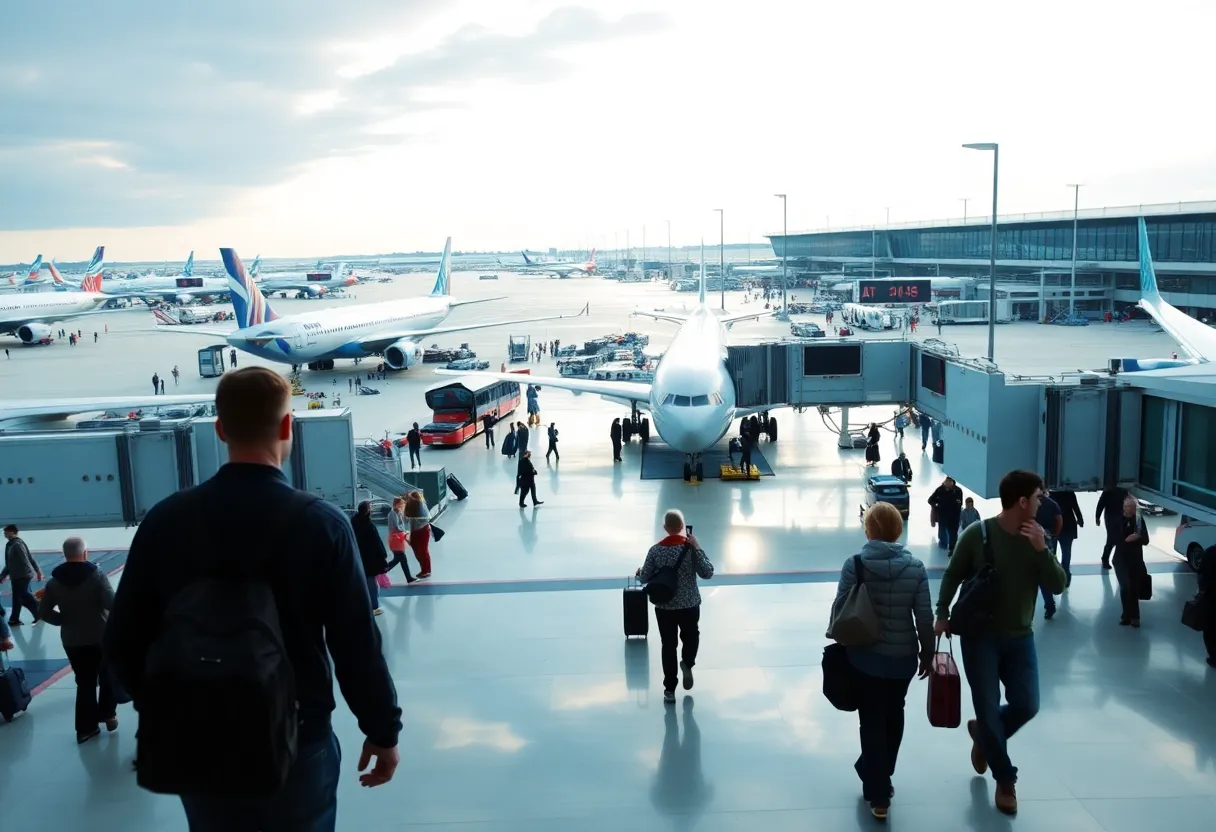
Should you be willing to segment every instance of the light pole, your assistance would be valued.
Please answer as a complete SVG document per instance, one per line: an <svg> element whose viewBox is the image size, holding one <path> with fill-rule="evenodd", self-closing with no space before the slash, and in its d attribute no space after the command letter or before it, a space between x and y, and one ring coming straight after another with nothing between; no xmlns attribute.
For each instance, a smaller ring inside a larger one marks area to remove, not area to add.
<svg viewBox="0 0 1216 832"><path fill-rule="evenodd" d="M995 325L997 304L996 297L997 218L998 204L999 143L964 143L963 148L984 151L992 150L993 154L993 173L992 206L990 241L990 279L989 283L990 297L988 347L988 361L994 361Z"/></svg>
<svg viewBox="0 0 1216 832"><path fill-rule="evenodd" d="M967 222L967 209L969 198L959 198L959 200L963 202L964 207L963 220L964 226Z"/></svg>
<svg viewBox="0 0 1216 832"><path fill-rule="evenodd" d="M1074 189L1074 207L1073 232L1070 288L1069 309L1069 317L1072 318L1075 312L1076 267L1077 257L1078 227L1079 189L1082 184L1071 184L1066 186Z"/></svg>
<svg viewBox="0 0 1216 832"><path fill-rule="evenodd" d="M788 246L787 195L783 193L774 195L783 201L783 239L782 262L782 315L788 315L788 311L786 295L787 289L787 258Z"/></svg>
<svg viewBox="0 0 1216 832"><path fill-rule="evenodd" d="M670 220L666 220L667 232L668 264L668 281L674 279L672 259L671 228L671 224Z"/></svg>
<svg viewBox="0 0 1216 832"><path fill-rule="evenodd" d="M725 312L725 280L724 257L724 209L718 208L714 210L720 214L720 269L721 291L721 308Z"/></svg>

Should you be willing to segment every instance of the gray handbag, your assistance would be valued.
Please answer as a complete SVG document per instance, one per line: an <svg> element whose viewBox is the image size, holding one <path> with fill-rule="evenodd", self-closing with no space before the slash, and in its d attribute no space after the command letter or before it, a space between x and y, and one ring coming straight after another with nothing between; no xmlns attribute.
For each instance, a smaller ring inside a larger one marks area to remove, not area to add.
<svg viewBox="0 0 1216 832"><path fill-rule="evenodd" d="M864 570L861 558L858 554L853 559L856 579L854 585L837 608L833 610L833 615L826 634L827 637L846 647L862 647L871 645L880 641L881 631L879 620L863 577Z"/></svg>

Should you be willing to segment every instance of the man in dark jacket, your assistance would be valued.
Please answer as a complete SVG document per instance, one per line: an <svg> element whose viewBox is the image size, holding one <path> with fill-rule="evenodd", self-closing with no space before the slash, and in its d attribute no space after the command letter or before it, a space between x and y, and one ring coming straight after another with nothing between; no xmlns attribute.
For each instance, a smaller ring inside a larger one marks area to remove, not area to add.
<svg viewBox="0 0 1216 832"><path fill-rule="evenodd" d="M420 451L422 443L422 438L418 423L414 422L411 429L407 434L407 441L409 452L411 470L415 469L415 461L420 468L421 466Z"/></svg>
<svg viewBox="0 0 1216 832"><path fill-rule="evenodd" d="M379 605L379 587L376 577L387 572L389 567L388 553L383 540L372 519L370 501L361 501L357 507L356 515L351 519L351 524L364 573L367 579L367 587L374 615L380 615L384 612ZM408 579L408 566L406 566L407 575Z"/></svg>
<svg viewBox="0 0 1216 832"><path fill-rule="evenodd" d="M546 461L548 461L551 454L555 456L560 463L560 455L557 450L558 436L558 431L555 426L555 423L551 423L547 430L548 444L546 455Z"/></svg>
<svg viewBox="0 0 1216 832"><path fill-rule="evenodd" d="M756 432L750 419L744 419L741 427L739 440L741 453L740 470L745 477L751 477L752 455L756 442Z"/></svg>
<svg viewBox="0 0 1216 832"><path fill-rule="evenodd" d="M489 449L495 446L495 441L493 428L497 421L495 413L487 413L483 418L483 426L485 437L485 447Z"/></svg>
<svg viewBox="0 0 1216 832"><path fill-rule="evenodd" d="M527 451L530 432L528 428L523 422L518 422L516 432L517 453L521 458Z"/></svg>
<svg viewBox="0 0 1216 832"><path fill-rule="evenodd" d="M1078 538L1078 529L1084 526L1083 515L1080 509L1075 492L1069 491L1052 491L1051 495L1062 513L1062 525L1058 535L1059 551L1059 560L1066 574L1066 587L1071 585L1071 572L1070 568L1073 542Z"/></svg>
<svg viewBox="0 0 1216 832"><path fill-rule="evenodd" d="M88 561L85 541L79 537L70 537L63 544L65 562L54 569L39 605L39 618L61 628L61 639L76 681L75 726L78 743L84 743L100 734L99 725L104 722L109 731L117 730L116 703L108 672L103 669L102 640L108 616L114 600L114 592L106 575Z"/></svg>
<svg viewBox="0 0 1216 832"><path fill-rule="evenodd" d="M1111 569L1111 553L1119 541L1119 533L1121 526L1122 508L1123 502L1128 492L1125 488L1113 487L1103 491L1096 505L1095 523L1106 527L1106 541L1103 548L1101 557L1102 569Z"/></svg>
<svg viewBox="0 0 1216 832"><path fill-rule="evenodd" d="M910 483L913 475L912 469L909 461L904 453L900 452L898 458L893 461L891 469L892 475L901 479L906 483Z"/></svg>
<svg viewBox="0 0 1216 832"><path fill-rule="evenodd" d="M165 629L164 615L177 594L201 581L224 555L263 553L267 559L264 574L274 594L286 654L294 673L298 714L298 754L283 789L266 799L221 795L192 795L181 798L192 831L261 828L334 830L341 754L331 723L336 675L339 687L365 737L358 768L375 767L360 777L363 786L379 786L390 781L398 763L397 740L401 725L395 687L385 661L351 527L342 510L323 500L305 501L280 470L292 447L291 391L285 379L267 368L254 366L225 374L216 389L217 435L227 445L229 462L203 484L168 496L149 511L134 536L105 634L105 653L122 687L130 692L140 713L149 690L144 676L150 654ZM228 765L228 758L202 761L217 768ZM202 713L197 730L206 731L208 715ZM243 749L234 746L227 754L240 755Z"/></svg>
<svg viewBox="0 0 1216 832"><path fill-rule="evenodd" d="M610 430L610 437L613 449L613 462L621 462L622 436L622 428L619 417L614 418Z"/></svg>
<svg viewBox="0 0 1216 832"><path fill-rule="evenodd" d="M931 517L931 525L935 524L938 529L939 546L952 553L957 539L964 497L962 491L956 484L952 477L947 476L942 483L933 493L927 501L934 511Z"/></svg>
<svg viewBox="0 0 1216 832"><path fill-rule="evenodd" d="M1203 596L1207 612L1206 626L1203 632L1203 638L1207 654L1207 663L1211 668L1216 668L1216 545L1205 550L1200 562L1198 578L1198 589Z"/></svg>
<svg viewBox="0 0 1216 832"><path fill-rule="evenodd" d="M544 503L537 499L536 486L536 480L537 472L531 460L531 452L526 450L520 458L517 471L517 484L519 496L519 508L525 508L525 498L530 492L534 507Z"/></svg>
<svg viewBox="0 0 1216 832"><path fill-rule="evenodd" d="M5 547L5 565L0 571L0 583L7 578L12 579L13 607L8 623L11 627L23 624L20 618L22 607L28 608L34 618L34 624L38 621L37 602L29 586L35 578L41 582L45 577L25 542L19 536L19 529L15 524L9 524L4 527L4 534L7 541Z"/></svg>

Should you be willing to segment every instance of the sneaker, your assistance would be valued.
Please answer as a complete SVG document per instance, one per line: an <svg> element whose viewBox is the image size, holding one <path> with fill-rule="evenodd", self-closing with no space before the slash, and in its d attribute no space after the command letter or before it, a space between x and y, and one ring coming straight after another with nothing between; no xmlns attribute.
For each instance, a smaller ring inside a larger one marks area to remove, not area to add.
<svg viewBox="0 0 1216 832"><path fill-rule="evenodd" d="M663 699L664 703L669 704L674 704L676 700L675 692L673 688L672 690L665 690L663 695Z"/></svg>
<svg viewBox="0 0 1216 832"><path fill-rule="evenodd" d="M1140 619L1136 618L1135 619L1131 619L1130 623L1133 628L1140 628Z"/></svg>
<svg viewBox="0 0 1216 832"><path fill-rule="evenodd" d="M376 608L372 611L374 616L379 616L383 614L383 609L381 608Z"/></svg>
<svg viewBox="0 0 1216 832"><path fill-rule="evenodd" d="M117 717L112 717L104 721L108 732L113 732L117 730L119 723Z"/></svg>
<svg viewBox="0 0 1216 832"><path fill-rule="evenodd" d="M686 690L692 690L694 683L694 678L692 672L692 667L681 661L679 666L681 671L683 688Z"/></svg>
<svg viewBox="0 0 1216 832"><path fill-rule="evenodd" d="M407 584L411 584L417 581L418 579L419 578L412 577L408 577L407 580Z"/></svg>
<svg viewBox="0 0 1216 832"><path fill-rule="evenodd" d="M882 821L886 821L888 817L889 806L871 803L870 808L873 817L877 820Z"/></svg>
<svg viewBox="0 0 1216 832"><path fill-rule="evenodd" d="M544 501L535 501L532 506L538 506L544 504Z"/></svg>
<svg viewBox="0 0 1216 832"><path fill-rule="evenodd" d="M1015 785L1013 782L998 782L996 788L995 797L994 801L997 809L1003 813L1009 815L1017 814L1017 801Z"/></svg>
<svg viewBox="0 0 1216 832"><path fill-rule="evenodd" d="M94 728L89 732L83 733L77 733L77 744L83 744L100 735L100 728Z"/></svg>
<svg viewBox="0 0 1216 832"><path fill-rule="evenodd" d="M971 762L976 773L980 775L985 774L988 768L987 762L978 739L978 725L976 720L972 719L967 721L967 730L969 735L973 742L971 753Z"/></svg>
<svg viewBox="0 0 1216 832"><path fill-rule="evenodd" d="M1126 626L1130 624L1130 619L1124 617L1119 620L1120 626Z"/></svg>
<svg viewBox="0 0 1216 832"><path fill-rule="evenodd" d="M1044 619L1049 621L1053 619L1056 612L1056 607L1052 607L1045 610Z"/></svg>
<svg viewBox="0 0 1216 832"><path fill-rule="evenodd" d="M427 573L420 573L417 577L417 579L425 579L430 577L431 573L429 572L425 572Z"/></svg>

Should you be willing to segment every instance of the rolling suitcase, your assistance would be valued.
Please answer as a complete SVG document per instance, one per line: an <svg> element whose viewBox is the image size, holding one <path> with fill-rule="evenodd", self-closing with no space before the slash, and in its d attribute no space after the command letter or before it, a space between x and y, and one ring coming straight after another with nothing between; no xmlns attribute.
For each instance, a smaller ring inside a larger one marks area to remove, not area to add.
<svg viewBox="0 0 1216 832"><path fill-rule="evenodd" d="M647 637L649 625L648 598L643 587L636 579L630 579L623 591L623 610L624 632L626 638L635 637Z"/></svg>
<svg viewBox="0 0 1216 832"><path fill-rule="evenodd" d="M961 678L952 653L952 642L948 640L949 652L945 653L940 651L941 636L937 641L937 648L932 660L931 673L928 680L927 713L930 724L935 727L956 728L961 724Z"/></svg>
<svg viewBox="0 0 1216 832"><path fill-rule="evenodd" d="M11 722L15 715L26 710L31 701L31 695L23 669L12 667L4 657L4 653L0 651L0 714L6 721Z"/></svg>
<svg viewBox="0 0 1216 832"><path fill-rule="evenodd" d="M448 489L455 496L458 501L467 498L468 494L467 490L454 474L449 473L446 480Z"/></svg>
<svg viewBox="0 0 1216 832"><path fill-rule="evenodd" d="M932 457L933 464L944 464L944 441L939 440L933 444Z"/></svg>

